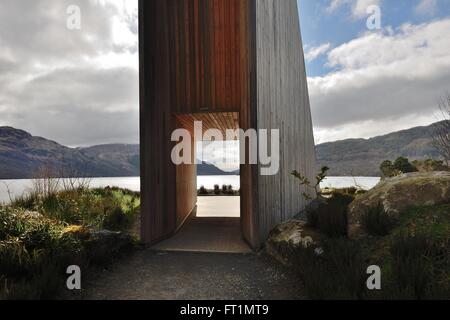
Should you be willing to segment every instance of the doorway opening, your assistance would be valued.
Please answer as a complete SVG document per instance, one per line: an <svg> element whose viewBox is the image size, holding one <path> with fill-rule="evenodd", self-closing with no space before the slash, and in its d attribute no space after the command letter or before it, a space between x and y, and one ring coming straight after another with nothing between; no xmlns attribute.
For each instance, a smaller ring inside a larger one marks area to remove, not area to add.
<svg viewBox="0 0 450 320"><path fill-rule="evenodd" d="M157 244L154 248L158 250L174 251L221 252L235 253L250 252L250 248L243 239L241 222L246 212L241 212L242 204L240 190L241 183L240 172L240 144L238 135L227 141L227 130L239 130L239 112L209 112L205 113L178 114L174 116L177 129L184 129L190 133L191 141L191 155L192 163L186 164L184 163L176 166L176 212L177 232L170 238ZM197 125L201 122L201 132Z"/></svg>

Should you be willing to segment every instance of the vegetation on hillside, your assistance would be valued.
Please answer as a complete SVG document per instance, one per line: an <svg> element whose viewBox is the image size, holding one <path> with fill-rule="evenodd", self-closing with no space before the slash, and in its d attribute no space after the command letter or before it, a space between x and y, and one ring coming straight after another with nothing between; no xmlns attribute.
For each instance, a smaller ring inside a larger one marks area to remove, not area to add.
<svg viewBox="0 0 450 320"><path fill-rule="evenodd" d="M420 172L447 171L449 171L450 169L443 161L430 159L424 160L415 160L411 162L408 158L400 157L393 162L389 160L383 161L380 166L380 170L383 178L388 178L397 176L405 173Z"/></svg>
<svg viewBox="0 0 450 320"><path fill-rule="evenodd" d="M389 160L385 160L380 166L380 170L382 174L383 177L393 177L402 174L406 173L417 172L418 171L416 167L410 163L408 159L403 157L398 157L393 163Z"/></svg>
<svg viewBox="0 0 450 320"><path fill-rule="evenodd" d="M307 211L307 228L311 231L302 230L307 234L316 234L321 235L311 241L312 245L293 246L291 242L280 242L278 250L288 263L301 277L308 297L314 299L450 299L450 198L448 204L411 207L400 213L398 219L393 219L381 205L369 209L361 222L366 235L358 238L348 238L347 212L349 203L358 196L357 191L353 190L335 190L324 199L321 194L320 201L314 201ZM382 271L382 290L368 290L366 283L368 277L367 268L372 265L379 266ZM402 159L397 164L408 165Z"/></svg>
<svg viewBox="0 0 450 320"><path fill-rule="evenodd" d="M369 139L351 139L321 144L316 147L317 151L317 171L323 166L330 166L329 174L333 176L380 176L379 166L385 159L389 159L393 160L401 156L413 160L440 159L444 159L433 144L433 137L437 129L441 123L436 123L426 127L417 127Z"/></svg>

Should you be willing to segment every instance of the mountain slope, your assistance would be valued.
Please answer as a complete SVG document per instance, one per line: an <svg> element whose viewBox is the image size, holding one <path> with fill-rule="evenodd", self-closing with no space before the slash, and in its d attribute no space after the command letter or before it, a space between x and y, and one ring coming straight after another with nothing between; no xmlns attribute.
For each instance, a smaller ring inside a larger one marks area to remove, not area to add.
<svg viewBox="0 0 450 320"><path fill-rule="evenodd" d="M339 176L380 176L379 166L383 160L394 160L400 156L406 157L412 160L420 160L432 158L437 159L439 155L432 145L432 136L435 124L424 127L417 127L369 139L353 139L321 144L316 147L317 151L318 167L327 166L331 168L330 175Z"/></svg>
<svg viewBox="0 0 450 320"><path fill-rule="evenodd" d="M34 177L39 169L44 166L50 166L66 175L74 174L93 177L116 177L139 176L140 168L139 145L115 144L100 145L84 148L70 148L40 137L36 137L24 131L8 127L0 127L0 179L25 179ZM206 162L198 165L198 175L224 175L239 174L235 172L229 173L225 172L213 165Z"/></svg>
<svg viewBox="0 0 450 320"><path fill-rule="evenodd" d="M118 172L113 176L139 176L140 172L140 150L139 145L121 144L109 144L107 145L101 145L78 149L80 152L92 161L99 163L107 167L109 172Z"/></svg>
<svg viewBox="0 0 450 320"><path fill-rule="evenodd" d="M33 177L39 169L44 166L53 168L57 174L62 173L66 175L76 174L79 175L97 177L110 177L139 175L139 161L138 163L139 153L138 146L112 145L87 148L70 148L40 137L36 137L22 130L15 129L10 127L0 127L0 179L24 179Z"/></svg>
<svg viewBox="0 0 450 320"><path fill-rule="evenodd" d="M226 175L239 175L239 171L227 172L223 171L214 165L206 162L202 162L204 163L199 163L197 166L197 175L201 176Z"/></svg>
<svg viewBox="0 0 450 320"><path fill-rule="evenodd" d="M41 166L49 164L56 168L63 167L65 171L93 177L112 177L139 176L139 145L113 144L96 146L85 148L70 148L40 137L36 137L24 131L8 127L0 127L0 179L10 179L31 178ZM318 167L327 166L331 168L330 175L339 176L380 176L379 167L382 161L387 159L394 160L400 156L408 157L412 160L418 160L431 158L438 159L439 155L433 147L431 138L435 124L427 127L418 127L389 134L369 139L351 139L317 145ZM238 174L238 172L226 173L208 162L198 165L198 175L211 175Z"/></svg>

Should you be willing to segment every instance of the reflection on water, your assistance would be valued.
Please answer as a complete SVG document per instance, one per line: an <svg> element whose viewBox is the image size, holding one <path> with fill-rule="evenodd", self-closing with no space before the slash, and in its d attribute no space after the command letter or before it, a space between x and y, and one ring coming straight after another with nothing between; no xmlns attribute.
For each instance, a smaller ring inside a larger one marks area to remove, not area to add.
<svg viewBox="0 0 450 320"><path fill-rule="evenodd" d="M321 185L322 188L328 187L339 188L357 186L366 189L373 188L380 180L380 178L368 177L328 177ZM0 202L9 202L10 195L13 198L26 194L31 191L32 184L32 180L28 180L0 180ZM91 188L100 188L110 186L115 186L128 189L135 191L140 191L140 177L125 177L123 178L93 178L91 181ZM209 189L213 189L215 184L221 185L232 185L236 191L240 188L240 176L199 176L197 183L198 187L203 186Z"/></svg>

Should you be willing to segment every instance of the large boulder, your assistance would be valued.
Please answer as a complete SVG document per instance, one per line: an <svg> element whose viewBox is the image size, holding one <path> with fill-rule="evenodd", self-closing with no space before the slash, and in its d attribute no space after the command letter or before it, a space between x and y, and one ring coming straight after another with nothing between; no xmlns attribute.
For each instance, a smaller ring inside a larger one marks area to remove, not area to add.
<svg viewBox="0 0 450 320"><path fill-rule="evenodd" d="M266 243L266 252L281 263L288 265L289 261L288 257L290 251L299 249L314 248L319 253L321 252L320 243L321 235L317 232L307 227L307 223L302 220L293 219L278 225L272 230Z"/></svg>
<svg viewBox="0 0 450 320"><path fill-rule="evenodd" d="M398 218L405 209L416 206L431 206L450 202L450 172L417 172L403 175L383 180L374 188L365 194L358 196L349 206L348 216L349 228L349 234L352 238L361 232L361 219L368 209L381 204L386 212L393 218Z"/></svg>

